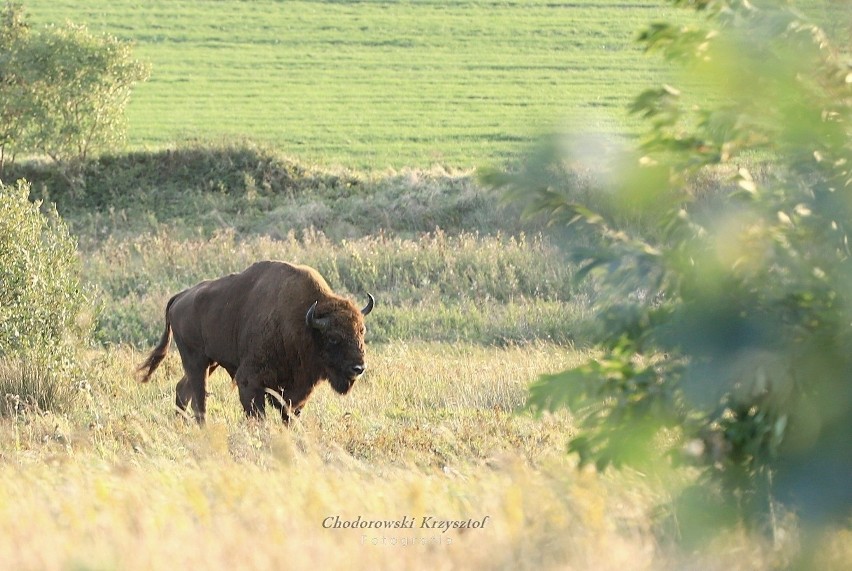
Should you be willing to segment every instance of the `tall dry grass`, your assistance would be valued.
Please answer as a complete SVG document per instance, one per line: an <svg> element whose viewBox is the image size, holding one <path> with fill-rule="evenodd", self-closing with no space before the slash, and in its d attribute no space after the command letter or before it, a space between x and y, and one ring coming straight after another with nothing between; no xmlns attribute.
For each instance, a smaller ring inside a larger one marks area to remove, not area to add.
<svg viewBox="0 0 852 571"><path fill-rule="evenodd" d="M279 259L310 265L318 269L336 291L364 301L368 291L377 297L379 307L370 317L370 337L373 342L406 339L455 341L462 340L499 344L546 340L564 343L584 337L584 322L589 314L589 296L572 282L570 269L555 246L540 236L479 235L474 233L446 234L438 230L415 238L379 235L335 242L316 230L289 233L283 240L264 236L241 236L226 230L208 238L186 239L174 231L163 229L155 233L143 234L130 239L109 238L85 259L85 278L98 292L103 311L95 334L105 343L129 343L142 348L154 342L161 332L165 303L172 295L200 281L240 271L259 259Z"/></svg>
<svg viewBox="0 0 852 571"><path fill-rule="evenodd" d="M369 347L369 372L345 398L322 386L317 389L298 423L288 428L275 421L246 421L227 375L216 373L212 379L208 426L203 430L172 412L173 389L180 372L179 358L171 354L150 384L136 384L130 373L143 354L125 347L91 351L84 366L86 384L74 406L61 414L35 411L0 421L0 569L155 569L188 567L210 569L410 568L415 569L772 569L790 562L790 541L779 546L741 531L686 555L673 548L673 535L658 525L657 506L689 477L581 471L563 451L572 427L568 414L536 418L516 413L529 382L539 374L559 370L587 357L580 352L548 343L499 348L470 344L397 342ZM403 521L413 528L334 528L335 516L342 521ZM486 521L479 529L433 529L422 524L434 521ZM848 537L839 532L826 556L835 563L849 554Z"/></svg>

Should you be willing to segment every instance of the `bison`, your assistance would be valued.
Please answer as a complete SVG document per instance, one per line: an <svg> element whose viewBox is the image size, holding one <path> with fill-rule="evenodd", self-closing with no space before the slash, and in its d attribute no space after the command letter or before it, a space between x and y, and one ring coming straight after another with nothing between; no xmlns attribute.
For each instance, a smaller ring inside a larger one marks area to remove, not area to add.
<svg viewBox="0 0 852 571"><path fill-rule="evenodd" d="M361 310L350 301L335 294L320 274L310 267L275 261L262 261L252 265L242 272L200 283L173 296L166 305L165 328L159 343L138 369L141 382L147 382L165 357L173 335L186 374L176 385L176 406L183 412L191 402L196 421L203 425L206 412L207 378L218 366L224 368L237 386L241 403L248 416L263 417L267 398L281 413L283 421L290 421L290 413L298 415L315 386L326 379L337 393L346 394L365 370L364 318L374 307L375 299L368 293L368 304Z"/></svg>

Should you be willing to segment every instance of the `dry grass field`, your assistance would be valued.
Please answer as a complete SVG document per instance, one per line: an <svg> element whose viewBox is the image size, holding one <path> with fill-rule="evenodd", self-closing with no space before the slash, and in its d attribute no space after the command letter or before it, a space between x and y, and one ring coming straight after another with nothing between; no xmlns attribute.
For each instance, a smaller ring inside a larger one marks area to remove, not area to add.
<svg viewBox="0 0 852 571"><path fill-rule="evenodd" d="M537 375L573 365L584 355L565 346L541 344L492 348L462 343L394 342L370 347L368 373L347 397L338 397L326 386L319 387L298 423L289 428L272 419L262 422L245 420L226 375L213 375L207 428L201 429L172 411L173 387L180 365L177 356L171 355L150 385L137 385L130 374L144 354L128 348L97 350L88 354L84 377L62 415L22 410L0 423L0 569L139 570L176 568L229 569L401 568L422 569L772 569L789 561L791 542L773 546L768 540L738 531L700 550L684 554L673 547L671 534L658 527L657 506L688 479L688 475L581 472L563 450L573 427L567 414L537 418L515 412L524 401L526 384ZM839 559L848 553L848 536L836 539Z"/></svg>
<svg viewBox="0 0 852 571"><path fill-rule="evenodd" d="M144 194L126 195L118 208L64 211L79 240L85 288L91 297L94 338L65 377L53 382L36 363L0 362L0 569L47 570L250 569L381 568L442 569L776 569L790 564L800 539L792 522L774 540L740 529L685 549L678 544L680 530L665 506L695 474L661 468L654 472L580 470L565 448L575 430L569 413L535 417L521 411L530 385L539 375L560 371L587 359L591 289L572 283L570 267L550 238L536 234L481 233L470 220L513 222L482 189L452 176L393 178L359 190L341 192L338 182L292 195L187 192L149 203ZM203 429L173 411L174 387L182 367L174 349L149 385L136 383L132 374L161 331L163 305L172 293L203 279L235 271L262 257L288 259L317 266L336 290L360 300L370 290L379 302L368 318L368 371L348 396L340 397L321 384L294 426L246 420L228 376L218 371L211 380L207 427ZM375 233L361 208L395 211L405 204L418 204L424 219L441 220L447 230ZM305 213L322 212L331 220L351 220L344 237L330 237L315 229L282 233ZM848 532L841 528L821 553L838 568L852 556ZM184 220L228 222L226 227L194 228ZM459 203L464 216L449 217L442 212Z"/></svg>
<svg viewBox="0 0 852 571"><path fill-rule="evenodd" d="M357 566L368 567L429 566L539 567L568 559L586 567L603 555L588 542L617 540L625 557L639 549L650 555L637 529L621 537L617 520L638 526L643 507L594 476L575 475L561 451L571 422L565 417L539 421L511 413L523 402L525 382L539 373L569 364L576 354L553 346L499 349L415 343L393 343L372 348L369 372L350 397L339 398L324 386L317 391L300 423L289 429L274 421L245 421L228 379L222 374L213 378L209 425L202 431L171 410L172 392L180 361L173 355L152 385L136 385L129 373L143 354L125 349L93 352L87 367L90 381L80 388L65 415L26 413L3 420L0 566L9 569L143 569L184 567L265 569ZM327 517L344 519L414 521L413 529L334 529ZM481 529L447 530L421 528L422 520L487 520ZM632 503L615 518L604 512L610 493L615 501Z"/></svg>

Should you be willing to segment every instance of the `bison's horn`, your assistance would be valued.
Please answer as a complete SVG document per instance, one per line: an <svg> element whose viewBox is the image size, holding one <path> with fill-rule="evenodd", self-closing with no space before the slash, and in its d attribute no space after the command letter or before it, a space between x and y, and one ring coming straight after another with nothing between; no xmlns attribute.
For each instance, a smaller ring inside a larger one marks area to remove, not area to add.
<svg viewBox="0 0 852 571"><path fill-rule="evenodd" d="M362 309L361 308L361 313L365 316L371 312L373 308L375 303L375 299L372 295L368 293L368 301L366 306Z"/></svg>
<svg viewBox="0 0 852 571"><path fill-rule="evenodd" d="M309 327L319 329L324 329L328 324L327 319L315 317L315 310L319 301L315 301L312 305L307 312L306 317L306 323Z"/></svg>

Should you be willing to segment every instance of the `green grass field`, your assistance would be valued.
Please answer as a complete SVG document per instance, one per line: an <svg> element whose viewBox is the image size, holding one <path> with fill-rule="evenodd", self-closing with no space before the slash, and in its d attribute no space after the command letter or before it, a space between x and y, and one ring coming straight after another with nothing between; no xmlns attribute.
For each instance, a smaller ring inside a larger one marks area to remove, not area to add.
<svg viewBox="0 0 852 571"><path fill-rule="evenodd" d="M260 0L254 2L95 0L85 2L32 0L25 4L35 23L61 22L67 19L136 42L136 56L153 63L151 80L136 89L129 111L129 141L132 148L159 147L189 138L218 139L245 137L270 143L285 152L310 162L359 168L428 167L434 164L468 167L513 157L539 135L570 119L585 128L612 135L626 133L624 107L637 90L661 79L661 62L643 56L633 40L645 22L670 16L673 11L652 0L621 3L585 0L562 5L542 0L503 2L396 1L378 2L283 2Z"/></svg>
<svg viewBox="0 0 852 571"><path fill-rule="evenodd" d="M328 166L375 169L441 165L466 168L514 159L544 132L570 127L609 136L623 136L634 132L638 124L625 113L628 102L642 90L672 78L664 62L644 55L635 42L638 31L651 21L692 18L688 11L675 10L661 0L583 0L561 3L544 0L477 1L240 1L198 0L185 2L120 0L30 0L24 3L33 21L40 24L73 21L136 43L136 56L152 63L152 79L136 88L129 110L129 144L133 149L158 148L189 139L227 141L239 136L265 142L300 160ZM850 14L840 1L808 0L796 3L827 23L839 38L850 31L842 23Z"/></svg>

